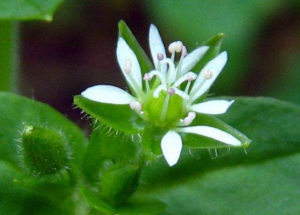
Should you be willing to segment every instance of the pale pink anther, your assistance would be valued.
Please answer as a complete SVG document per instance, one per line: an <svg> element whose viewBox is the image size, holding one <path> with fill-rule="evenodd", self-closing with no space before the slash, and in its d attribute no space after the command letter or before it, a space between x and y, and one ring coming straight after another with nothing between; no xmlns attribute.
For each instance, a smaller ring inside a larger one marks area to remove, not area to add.
<svg viewBox="0 0 300 215"><path fill-rule="evenodd" d="M175 89L173 88L169 88L168 91L169 96L170 95L174 95L175 93Z"/></svg>

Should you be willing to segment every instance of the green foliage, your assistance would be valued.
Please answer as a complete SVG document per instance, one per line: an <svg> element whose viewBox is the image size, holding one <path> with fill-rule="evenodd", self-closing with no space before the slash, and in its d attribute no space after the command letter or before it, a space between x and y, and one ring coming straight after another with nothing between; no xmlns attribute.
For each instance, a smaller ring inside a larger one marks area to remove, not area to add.
<svg viewBox="0 0 300 215"><path fill-rule="evenodd" d="M40 0L15 0L11 1L7 0L0 0L0 20L28 20L37 19L42 20L51 21L53 17L53 13L55 12L57 8L63 1L64 0L46 0L48 1Z"/></svg>
<svg viewBox="0 0 300 215"><path fill-rule="evenodd" d="M37 176L53 175L67 170L68 168L69 159L67 145L67 140L63 134L51 129L43 127L36 127L25 125L22 136L20 145L21 151L22 160L26 169L30 172Z"/></svg>
<svg viewBox="0 0 300 215"><path fill-rule="evenodd" d="M135 191L138 185L140 170L139 166L135 165L130 165L113 165L106 169L100 172L100 176L99 189L102 196L109 202L114 205L118 205L128 199L128 197L132 195Z"/></svg>
<svg viewBox="0 0 300 215"><path fill-rule="evenodd" d="M71 166L73 170L77 169L82 160L84 146L86 141L85 137L81 130L74 124L68 120L61 114L56 111L52 108L45 104L28 99L21 96L1 92L0 97L0 159L5 161L16 167L19 167L19 160L18 147L24 125L29 125L35 127L48 127L64 135L68 142L68 146L72 154Z"/></svg>
<svg viewBox="0 0 300 215"><path fill-rule="evenodd" d="M216 150L211 154L205 151L194 150L184 152L179 163L173 168L169 168L162 159L157 163L147 168L143 173L143 180L145 184L138 194L154 196L170 205L164 214L185 214L189 215L196 214L279 214L297 214L300 209L296 203L299 199L296 191L299 187L297 182L300 178L297 168L299 162L300 116L300 108L296 106L273 99L259 98L235 98L236 102L228 112L221 119L249 136L253 140L246 153L242 150Z"/></svg>
<svg viewBox="0 0 300 215"><path fill-rule="evenodd" d="M130 109L129 105L114 105L101 103L92 101L85 98L81 96L75 96L74 101L75 104L86 113L91 116L98 120L103 124L113 128L120 131L130 133L138 133L142 131L144 126L144 122L135 112Z"/></svg>

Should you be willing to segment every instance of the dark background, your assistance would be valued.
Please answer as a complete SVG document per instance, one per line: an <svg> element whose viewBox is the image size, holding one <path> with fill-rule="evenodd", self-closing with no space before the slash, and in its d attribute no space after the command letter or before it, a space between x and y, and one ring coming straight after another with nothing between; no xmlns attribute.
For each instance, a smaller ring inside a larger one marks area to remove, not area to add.
<svg viewBox="0 0 300 215"><path fill-rule="evenodd" d="M222 95L247 96L269 96L292 102L300 105L300 1L266 0L164 0L126 0L91 0L87 1L79 0L67 0L58 10L52 22L27 22L22 24L21 51L22 59L21 64L23 72L21 80L23 94L49 104L80 124L80 111L72 109L73 95L79 94L88 87L98 84L109 84L124 87L125 83L118 66L115 53L119 20L124 19L148 53L148 30L151 22L157 25L166 45L175 40L182 40L190 50L201 44L217 33L224 32L226 36L222 50L227 50L229 54L229 62L212 89L216 96Z"/></svg>

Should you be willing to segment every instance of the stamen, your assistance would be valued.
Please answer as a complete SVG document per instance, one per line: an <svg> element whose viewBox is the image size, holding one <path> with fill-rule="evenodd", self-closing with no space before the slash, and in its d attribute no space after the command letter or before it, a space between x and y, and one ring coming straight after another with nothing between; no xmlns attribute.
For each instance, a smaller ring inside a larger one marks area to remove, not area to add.
<svg viewBox="0 0 300 215"><path fill-rule="evenodd" d="M157 55L157 59L160 61L164 59L164 55L162 53L158 53Z"/></svg>
<svg viewBox="0 0 300 215"><path fill-rule="evenodd" d="M169 96L170 95L174 95L176 91L175 90L174 88L169 88L168 91Z"/></svg>
<svg viewBox="0 0 300 215"><path fill-rule="evenodd" d="M182 56L185 57L189 54L188 53L186 46L183 46L182 51Z"/></svg>
<svg viewBox="0 0 300 215"><path fill-rule="evenodd" d="M168 49L170 53L174 53L176 50L176 42L173 42L169 45Z"/></svg>
<svg viewBox="0 0 300 215"><path fill-rule="evenodd" d="M207 80L212 78L213 76L213 72L209 70L208 70L204 72L204 76L206 80L207 78Z"/></svg>
<svg viewBox="0 0 300 215"><path fill-rule="evenodd" d="M153 78L148 74L150 73L145 73L143 78L145 81L149 81Z"/></svg>
<svg viewBox="0 0 300 215"><path fill-rule="evenodd" d="M190 72L184 75L175 82L172 87L176 87L180 86L183 82L188 81L190 82L191 81L195 80L197 76L198 75L192 72Z"/></svg>
<svg viewBox="0 0 300 215"><path fill-rule="evenodd" d="M154 90L153 95L155 98L158 98L159 95L162 90L167 90L166 87L167 86L161 85L159 86Z"/></svg>
<svg viewBox="0 0 300 215"><path fill-rule="evenodd" d="M132 64L131 60L127 59L125 62L125 73L127 74L131 74L131 70Z"/></svg>
<svg viewBox="0 0 300 215"><path fill-rule="evenodd" d="M164 102L161 114L160 120L163 121L164 121L167 114L168 107L170 98L170 94L167 94L167 95Z"/></svg>
<svg viewBox="0 0 300 215"><path fill-rule="evenodd" d="M189 99L189 95L184 92L183 91L178 89L179 88L172 88L175 89L175 93L184 99L188 100Z"/></svg>
<svg viewBox="0 0 300 215"><path fill-rule="evenodd" d="M138 112L140 112L142 109L142 104L140 102L132 100L129 105L130 105L130 108Z"/></svg>
<svg viewBox="0 0 300 215"><path fill-rule="evenodd" d="M167 85L167 83L165 77L161 72L154 70L152 71L149 73L148 73L151 78L152 79L154 75L158 77L159 77L160 80L162 85L168 86Z"/></svg>
<svg viewBox="0 0 300 215"><path fill-rule="evenodd" d="M194 112L189 112L187 117L183 120L183 124L186 125L186 126L191 124L196 117L196 113Z"/></svg>
<svg viewBox="0 0 300 215"><path fill-rule="evenodd" d="M183 48L183 43L181 41L177 41L176 43L175 50L177 53L181 52Z"/></svg>

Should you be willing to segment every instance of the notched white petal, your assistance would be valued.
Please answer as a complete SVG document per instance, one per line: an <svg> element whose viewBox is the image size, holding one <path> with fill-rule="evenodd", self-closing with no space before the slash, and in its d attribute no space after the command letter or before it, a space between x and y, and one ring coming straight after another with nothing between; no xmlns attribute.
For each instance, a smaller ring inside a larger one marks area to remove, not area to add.
<svg viewBox="0 0 300 215"><path fill-rule="evenodd" d="M149 34L149 41L150 49L153 61L156 69L157 69L157 65L159 60L158 57L158 55L163 56L162 58L166 58L166 53L164 45L158 30L156 26L152 24L151 23ZM167 69L167 65L161 65L162 71L166 72Z"/></svg>
<svg viewBox="0 0 300 215"><path fill-rule="evenodd" d="M109 85L98 85L89 88L85 90L85 91L81 93L82 96L90 100L103 103L112 104L122 105L123 104L129 104L132 100L136 99L127 92L119 88Z"/></svg>
<svg viewBox="0 0 300 215"><path fill-rule="evenodd" d="M194 101L201 96L209 89L220 73L224 67L227 61L227 52L222 52L222 53L212 60L208 62L206 66L202 69L195 82L191 91L191 94L194 94L192 101ZM212 73L212 77L208 79L207 78L207 73L209 70L209 73Z"/></svg>
<svg viewBox="0 0 300 215"><path fill-rule="evenodd" d="M183 60L183 62L180 76L181 75L185 74L185 73L190 71L199 61L202 58L209 48L208 46L203 46L196 49L186 56Z"/></svg>
<svg viewBox="0 0 300 215"><path fill-rule="evenodd" d="M161 143L161 148L164 156L169 166L173 166L174 165L178 162L182 149L182 140L180 136L177 132L173 131L170 131L162 138Z"/></svg>
<svg viewBox="0 0 300 215"><path fill-rule="evenodd" d="M187 127L175 129L179 132L195 134L205 136L219 141L229 145L236 146L241 146L242 144L239 140L230 134L223 131L219 129L208 126L190 126L192 127Z"/></svg>
<svg viewBox="0 0 300 215"><path fill-rule="evenodd" d="M230 106L233 104L234 100L230 101L222 100L214 100L210 101L204 102L198 104L192 105L190 109L191 110L199 113L216 115L226 113Z"/></svg>
<svg viewBox="0 0 300 215"><path fill-rule="evenodd" d="M136 91L139 89L136 89L131 79L129 78L128 73L128 67L128 62L130 62L130 74L139 87L142 88L142 80L141 69L137 58L134 52L133 51L122 37L120 37L117 44L117 57L119 65L128 83L129 85L130 83L131 88Z"/></svg>

